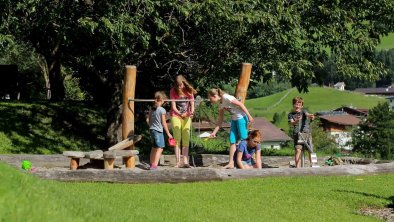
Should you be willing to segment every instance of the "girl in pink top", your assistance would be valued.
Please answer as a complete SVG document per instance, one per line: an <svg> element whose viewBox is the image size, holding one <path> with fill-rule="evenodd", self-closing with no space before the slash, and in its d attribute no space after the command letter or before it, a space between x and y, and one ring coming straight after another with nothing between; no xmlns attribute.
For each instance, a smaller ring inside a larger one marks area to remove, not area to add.
<svg viewBox="0 0 394 222"><path fill-rule="evenodd" d="M187 100L190 101L171 101L171 120L173 135L176 141L176 145L174 149L175 154L176 158L176 167L185 167L190 168L189 161L189 152L190 134L192 118L194 113L194 95L197 91L190 85L183 75L177 75L173 87L170 91L170 99ZM181 165L181 153L180 146L182 146L183 163Z"/></svg>

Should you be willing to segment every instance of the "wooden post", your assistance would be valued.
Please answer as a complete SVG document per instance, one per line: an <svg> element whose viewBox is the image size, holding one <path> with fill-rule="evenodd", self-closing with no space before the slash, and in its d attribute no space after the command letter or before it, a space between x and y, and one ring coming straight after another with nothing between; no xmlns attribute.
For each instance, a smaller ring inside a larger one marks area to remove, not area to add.
<svg viewBox="0 0 394 222"><path fill-rule="evenodd" d="M250 63L242 63L241 70L237 86L236 87L235 94L233 95L237 98L240 98L242 103L244 103L247 93L247 91L249 84L252 66L252 64Z"/></svg>
<svg viewBox="0 0 394 222"><path fill-rule="evenodd" d="M79 166L79 160L81 159L77 158L73 158L75 157L71 158L70 165L70 169L73 170L77 170Z"/></svg>
<svg viewBox="0 0 394 222"><path fill-rule="evenodd" d="M127 65L124 80L123 95L122 130L122 139L124 140L133 135L134 135L134 101L129 102L128 98L134 99L135 95L136 77L137 70L136 66ZM126 157L123 162L126 164L126 168L135 168L135 157ZM132 145L125 149L134 149L134 145Z"/></svg>

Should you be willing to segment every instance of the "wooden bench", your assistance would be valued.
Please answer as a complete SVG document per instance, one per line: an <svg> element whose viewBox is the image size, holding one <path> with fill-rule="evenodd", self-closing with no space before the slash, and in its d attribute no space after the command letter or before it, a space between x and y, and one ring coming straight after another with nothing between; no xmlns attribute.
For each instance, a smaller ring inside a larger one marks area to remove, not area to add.
<svg viewBox="0 0 394 222"><path fill-rule="evenodd" d="M114 163L116 158L122 158L127 160L129 160L125 162L126 168L134 168L135 164L132 157L136 157L139 153L139 151L137 150L116 150L103 152L102 150L96 150L94 151L87 152L77 151L65 151L64 150L63 155L68 157L71 158L70 165L70 170L74 170L78 169L80 160L80 158L90 159L91 162L100 161L104 161L104 169L108 169L110 170L114 168Z"/></svg>
<svg viewBox="0 0 394 222"><path fill-rule="evenodd" d="M135 157L140 153L136 150L123 150L133 145L142 139L142 135L133 135L107 149L109 150L105 152L101 150L97 150L88 152L76 151L63 151L63 155L71 158L70 167L71 170L76 170L79 166L79 162L80 158L85 158L90 159L90 163L100 160L104 160L104 169L113 169L114 165L115 159L122 157L124 161L127 168L135 168Z"/></svg>

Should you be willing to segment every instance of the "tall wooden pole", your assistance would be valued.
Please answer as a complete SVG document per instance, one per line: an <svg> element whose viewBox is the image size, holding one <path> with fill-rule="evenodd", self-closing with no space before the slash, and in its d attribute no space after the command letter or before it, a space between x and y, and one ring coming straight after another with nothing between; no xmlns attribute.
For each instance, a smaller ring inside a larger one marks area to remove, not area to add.
<svg viewBox="0 0 394 222"><path fill-rule="evenodd" d="M251 74L252 64L250 63L242 63L241 70L237 86L236 87L235 94L233 95L237 98L240 98L242 103L244 103L246 97L250 79Z"/></svg>
<svg viewBox="0 0 394 222"><path fill-rule="evenodd" d="M123 98L122 121L122 139L124 140L129 137L134 135L134 119L135 121L134 112L134 101L129 102L129 98L134 99L135 95L136 77L137 70L136 66L127 65L124 78L123 93ZM127 168L135 168L135 157L125 157L124 162ZM134 145L132 145L125 149L134 149Z"/></svg>

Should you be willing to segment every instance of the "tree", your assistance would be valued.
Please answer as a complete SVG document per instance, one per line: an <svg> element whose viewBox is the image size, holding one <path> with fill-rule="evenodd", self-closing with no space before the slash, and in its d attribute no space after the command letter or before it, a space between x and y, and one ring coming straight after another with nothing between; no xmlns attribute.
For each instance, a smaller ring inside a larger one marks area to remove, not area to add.
<svg viewBox="0 0 394 222"><path fill-rule="evenodd" d="M365 120L360 123L358 128L353 131L353 141L354 151L359 152L363 154L368 157L379 157L383 159L394 159L394 112L390 108L388 102L384 103L381 103L369 111L368 116Z"/></svg>
<svg viewBox="0 0 394 222"><path fill-rule="evenodd" d="M288 80L301 91L307 91L309 81L319 78L315 74L315 68L322 66L324 60L328 58L329 50L337 56L333 64L340 75L351 76L365 80L375 80L383 66L374 57L374 48L379 42L380 37L394 30L394 3L390 0L366 1L362 0L346 1L310 1L256 0L235 1L231 0L199 1L158 0L150 1L128 0L106 1L88 1L28 0L18 1L0 0L1 32L32 45L45 60L48 68L49 80L53 99L64 99L64 89L60 66L71 67L82 88L89 91L95 101L108 109L108 135L114 135L114 125L118 120L124 65L129 64L137 65L139 74L136 81L147 83L149 87L140 88L137 83L136 98L150 98L156 89L168 89L175 75L181 73L186 75L197 87L202 94L211 86L219 86L238 78L239 64L246 61L254 64L252 79L268 81L272 76L272 70L283 80Z"/></svg>

